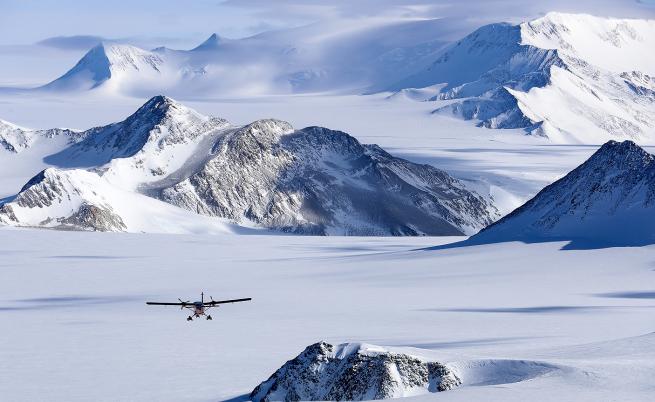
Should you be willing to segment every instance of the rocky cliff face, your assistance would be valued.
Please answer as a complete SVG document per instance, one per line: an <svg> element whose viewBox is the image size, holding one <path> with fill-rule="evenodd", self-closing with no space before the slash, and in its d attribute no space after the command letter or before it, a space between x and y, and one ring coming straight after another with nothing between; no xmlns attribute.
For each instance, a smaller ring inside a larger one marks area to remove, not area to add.
<svg viewBox="0 0 655 402"><path fill-rule="evenodd" d="M249 397L254 401L347 400L366 400L383 399L450 390L461 384L459 377L445 365L435 362L428 362L418 358L403 354L392 353L381 348L370 345L346 344L335 346L321 342L308 347L294 359L287 362L268 379L253 390Z"/></svg>
<svg viewBox="0 0 655 402"><path fill-rule="evenodd" d="M415 164L392 156L376 146L364 145L345 133L317 127L294 130L288 123L275 120L262 120L231 132L220 138L214 146L215 153L201 169L183 181L163 189L157 194L163 200L198 213L228 218L238 222L251 222L266 227L307 234L374 235L458 235L471 232L493 221L497 213L492 205L480 196L465 189L463 185L444 172L429 166Z"/></svg>

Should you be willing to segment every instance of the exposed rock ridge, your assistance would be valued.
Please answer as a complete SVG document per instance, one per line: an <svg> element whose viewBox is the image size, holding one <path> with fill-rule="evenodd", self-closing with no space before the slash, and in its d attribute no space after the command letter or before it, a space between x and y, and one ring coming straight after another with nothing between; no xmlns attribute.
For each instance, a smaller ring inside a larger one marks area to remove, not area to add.
<svg viewBox="0 0 655 402"><path fill-rule="evenodd" d="M336 346L323 342L308 346L300 355L286 363L267 380L254 389L249 398L256 402L261 401L338 400L365 400L384 399L405 396L411 393L447 391L461 384L459 377L445 365L435 362L428 362L412 356L390 352L370 345L346 344Z"/></svg>

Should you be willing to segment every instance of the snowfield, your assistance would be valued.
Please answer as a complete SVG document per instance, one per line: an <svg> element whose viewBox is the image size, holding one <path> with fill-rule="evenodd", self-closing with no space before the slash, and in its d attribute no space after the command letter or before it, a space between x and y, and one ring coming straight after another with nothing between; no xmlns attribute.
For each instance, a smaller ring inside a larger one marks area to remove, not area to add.
<svg viewBox="0 0 655 402"><path fill-rule="evenodd" d="M445 364L456 372L464 384L453 390L413 397L423 400L456 401L484 400L513 401L562 401L574 394L577 401L619 400L644 402L652 397L652 378L655 373L653 322L653 247L562 250L563 243L522 244L514 243L436 250L424 248L459 239L416 238L340 238L280 236L209 236L90 233L0 229L1 250L0 287L4 342L0 342L0 394L11 401L117 401L209 401L241 399L306 346L322 340L330 343L363 342ZM200 290L217 298L253 297L253 302L224 306L212 313L215 320L186 322L186 314L175 308L145 306L145 300L161 301L198 298Z"/></svg>

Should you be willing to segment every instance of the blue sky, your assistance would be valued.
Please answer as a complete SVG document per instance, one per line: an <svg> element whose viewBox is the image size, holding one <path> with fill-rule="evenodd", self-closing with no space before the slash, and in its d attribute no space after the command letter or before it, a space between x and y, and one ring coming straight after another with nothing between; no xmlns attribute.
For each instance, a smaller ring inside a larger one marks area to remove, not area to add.
<svg viewBox="0 0 655 402"><path fill-rule="evenodd" d="M86 0L0 0L0 45L22 45L35 43L51 37L82 35L119 39L126 39L146 45L191 46L214 32L229 37L237 38L276 28L298 25L326 18L363 17L376 15L417 16L431 17L452 16L469 19L472 25L478 21L482 24L494 20L517 20L534 17L551 10L566 11L577 11L618 16L655 17L655 0L578 0L574 2L559 0L305 0Z"/></svg>

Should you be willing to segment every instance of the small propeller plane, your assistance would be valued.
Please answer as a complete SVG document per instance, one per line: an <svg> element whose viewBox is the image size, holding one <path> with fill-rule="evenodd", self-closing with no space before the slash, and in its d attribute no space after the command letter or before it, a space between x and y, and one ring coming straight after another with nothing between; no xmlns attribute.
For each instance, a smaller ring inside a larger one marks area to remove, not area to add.
<svg viewBox="0 0 655 402"><path fill-rule="evenodd" d="M187 301L183 301L178 298L179 302L177 303L155 302L146 302L147 305L181 306L181 309L189 309L193 311L191 315L187 317L187 321L192 321L194 317L196 318L200 318L200 316L205 316L207 320L212 320L211 315L205 313L206 310L213 307L218 307L222 304L241 302L249 301L253 298L247 298L227 300L222 300L216 301L210 296L211 301L204 301L204 293L201 293L201 300L193 302Z"/></svg>

